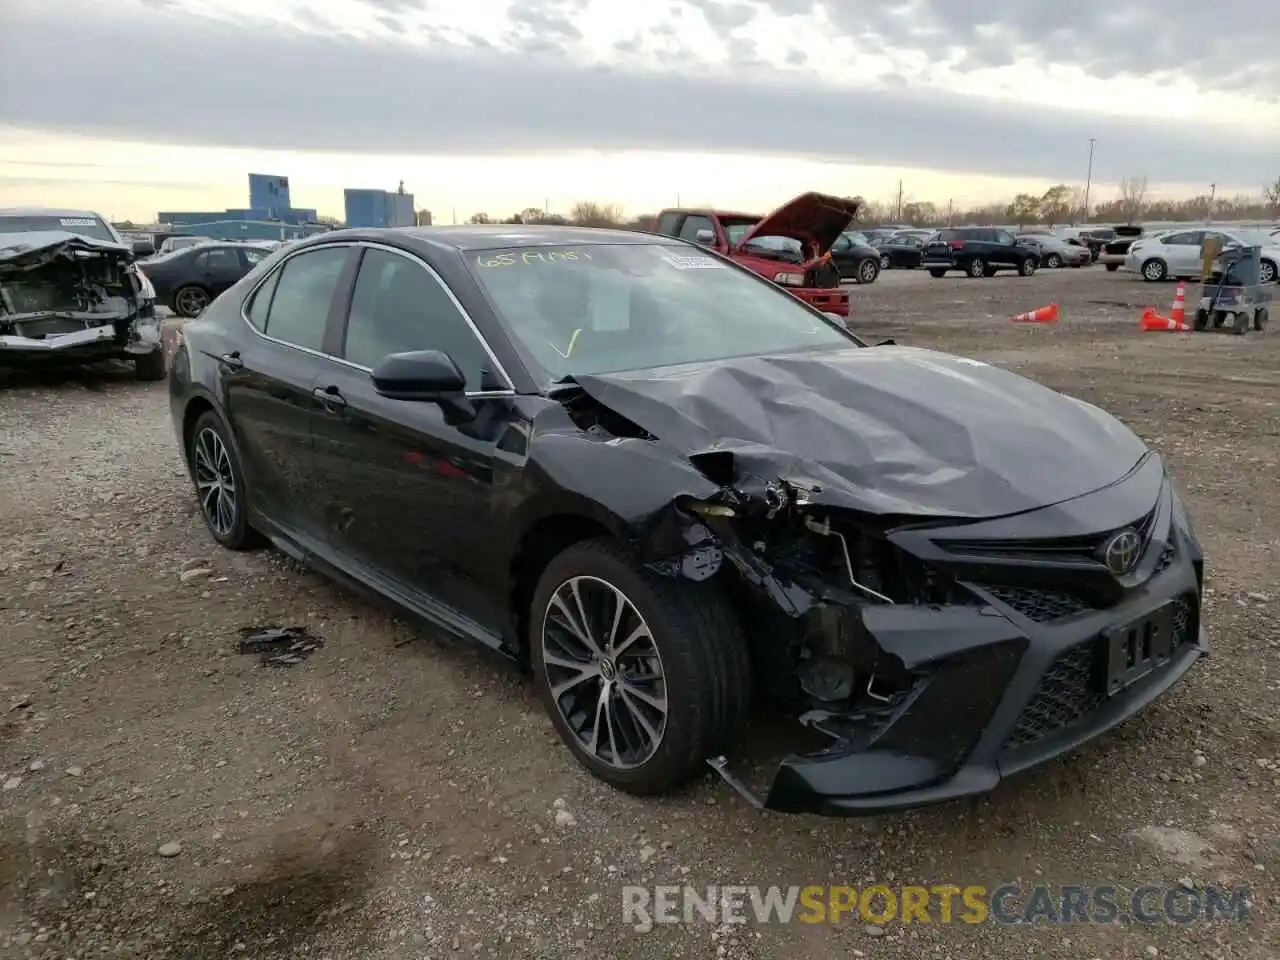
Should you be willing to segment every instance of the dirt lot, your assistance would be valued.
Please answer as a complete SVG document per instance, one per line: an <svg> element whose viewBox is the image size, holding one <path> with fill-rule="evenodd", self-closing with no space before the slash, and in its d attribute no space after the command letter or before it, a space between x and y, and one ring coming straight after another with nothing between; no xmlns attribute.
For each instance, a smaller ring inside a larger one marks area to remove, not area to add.
<svg viewBox="0 0 1280 960"><path fill-rule="evenodd" d="M645 802L610 791L584 774L556 741L527 681L493 658L421 631L268 551L240 556L214 550L201 524L171 433L164 385L137 385L126 371L0 380L0 957L426 958L439 956L826 958L1276 958L1279 948L1275 883L1280 867L1280 523L1273 501L1280 470L1280 335L1139 334L1138 313L1149 302L1165 311L1173 292L1093 269L978 281L895 272L853 292L860 330L1004 364L1115 412L1169 457L1187 494L1209 559L1208 621L1215 653L1160 703L1101 743L1004 785L986 800L877 819L836 821L757 814L711 776L679 796ZM622 884L864 884L873 879L890 884L1232 884L1255 889L1248 921L1148 926L867 925L857 918L833 925L661 926L644 935L622 923ZM327 644L292 669L268 669L234 651L241 626L304 623ZM1064 315L1055 327L1010 326L1006 317L1057 300Z"/></svg>

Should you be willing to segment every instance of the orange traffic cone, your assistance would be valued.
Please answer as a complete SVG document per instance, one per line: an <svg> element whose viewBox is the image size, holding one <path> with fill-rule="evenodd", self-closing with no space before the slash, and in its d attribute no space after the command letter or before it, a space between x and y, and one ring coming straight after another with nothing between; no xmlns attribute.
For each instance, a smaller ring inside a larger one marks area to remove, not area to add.
<svg viewBox="0 0 1280 960"><path fill-rule="evenodd" d="M1190 326L1183 322L1169 318L1165 318L1156 313L1154 308L1147 307L1141 317L1140 326L1141 331L1190 331Z"/></svg>
<svg viewBox="0 0 1280 960"><path fill-rule="evenodd" d="M1011 322L1028 323L1049 323L1056 322L1059 318L1060 312L1058 303L1053 303L1049 305L1030 312L1020 314L1011 318Z"/></svg>
<svg viewBox="0 0 1280 960"><path fill-rule="evenodd" d="M1185 325L1185 285L1183 281L1179 281L1172 306L1171 315L1171 319L1176 323Z"/></svg>

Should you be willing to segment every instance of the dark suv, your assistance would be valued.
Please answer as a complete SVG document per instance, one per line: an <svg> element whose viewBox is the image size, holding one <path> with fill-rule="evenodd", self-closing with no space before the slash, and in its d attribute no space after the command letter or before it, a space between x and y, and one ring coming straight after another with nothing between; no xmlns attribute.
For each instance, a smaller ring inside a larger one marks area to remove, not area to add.
<svg viewBox="0 0 1280 960"><path fill-rule="evenodd" d="M921 264L934 278L942 278L948 271L961 270L971 277L991 277L1001 270L1016 270L1022 277L1034 274L1038 266L1038 253L1034 247L1023 244L1009 231L995 228L952 228L942 230L924 248Z"/></svg>

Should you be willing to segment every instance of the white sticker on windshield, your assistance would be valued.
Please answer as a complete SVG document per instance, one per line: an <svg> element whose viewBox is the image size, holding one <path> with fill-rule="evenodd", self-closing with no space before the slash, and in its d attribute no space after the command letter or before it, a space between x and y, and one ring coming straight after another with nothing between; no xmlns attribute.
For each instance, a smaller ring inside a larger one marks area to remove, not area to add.
<svg viewBox="0 0 1280 960"><path fill-rule="evenodd" d="M89 218L63 218L59 220L60 225L68 227L73 226L87 226L91 227L97 225L96 220Z"/></svg>
<svg viewBox="0 0 1280 960"><path fill-rule="evenodd" d="M662 258L674 267L681 270L696 269L723 268L723 264L710 257L695 255L689 256L669 255Z"/></svg>

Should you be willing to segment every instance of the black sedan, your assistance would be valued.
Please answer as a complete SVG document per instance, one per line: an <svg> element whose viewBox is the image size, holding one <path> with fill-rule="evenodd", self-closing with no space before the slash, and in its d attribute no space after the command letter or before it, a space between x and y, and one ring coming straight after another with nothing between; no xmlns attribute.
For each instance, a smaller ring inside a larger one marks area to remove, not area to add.
<svg viewBox="0 0 1280 960"><path fill-rule="evenodd" d="M238 243L219 243L213 242L187 247L142 261L139 266L155 288L159 302L184 318L198 317L217 296L232 287L271 252L271 248Z"/></svg>
<svg viewBox="0 0 1280 960"><path fill-rule="evenodd" d="M830 255L839 272L841 279L850 279L860 284L870 284L876 280L881 269L881 263L878 251L873 247L858 233L845 232L840 235L832 246Z"/></svg>
<svg viewBox="0 0 1280 960"><path fill-rule="evenodd" d="M771 809L854 816L989 791L1002 777L1065 752L1117 725L1167 690L1203 655L1201 549L1160 457L1109 414L992 365L922 349L866 343L785 291L717 254L673 238L592 228L489 226L336 231L277 251L185 328L169 377L173 423L208 530L221 546L240 550L262 539L342 580L379 594L427 622L526 663L560 739L592 775L640 795L668 791L711 765L750 800ZM791 722L796 752L782 761L763 800L723 753L738 744L752 699L765 698Z"/></svg>
<svg viewBox="0 0 1280 960"><path fill-rule="evenodd" d="M930 234L912 233L903 233L888 237L876 245L880 254L880 264L882 269L914 269L920 266L926 238Z"/></svg>

